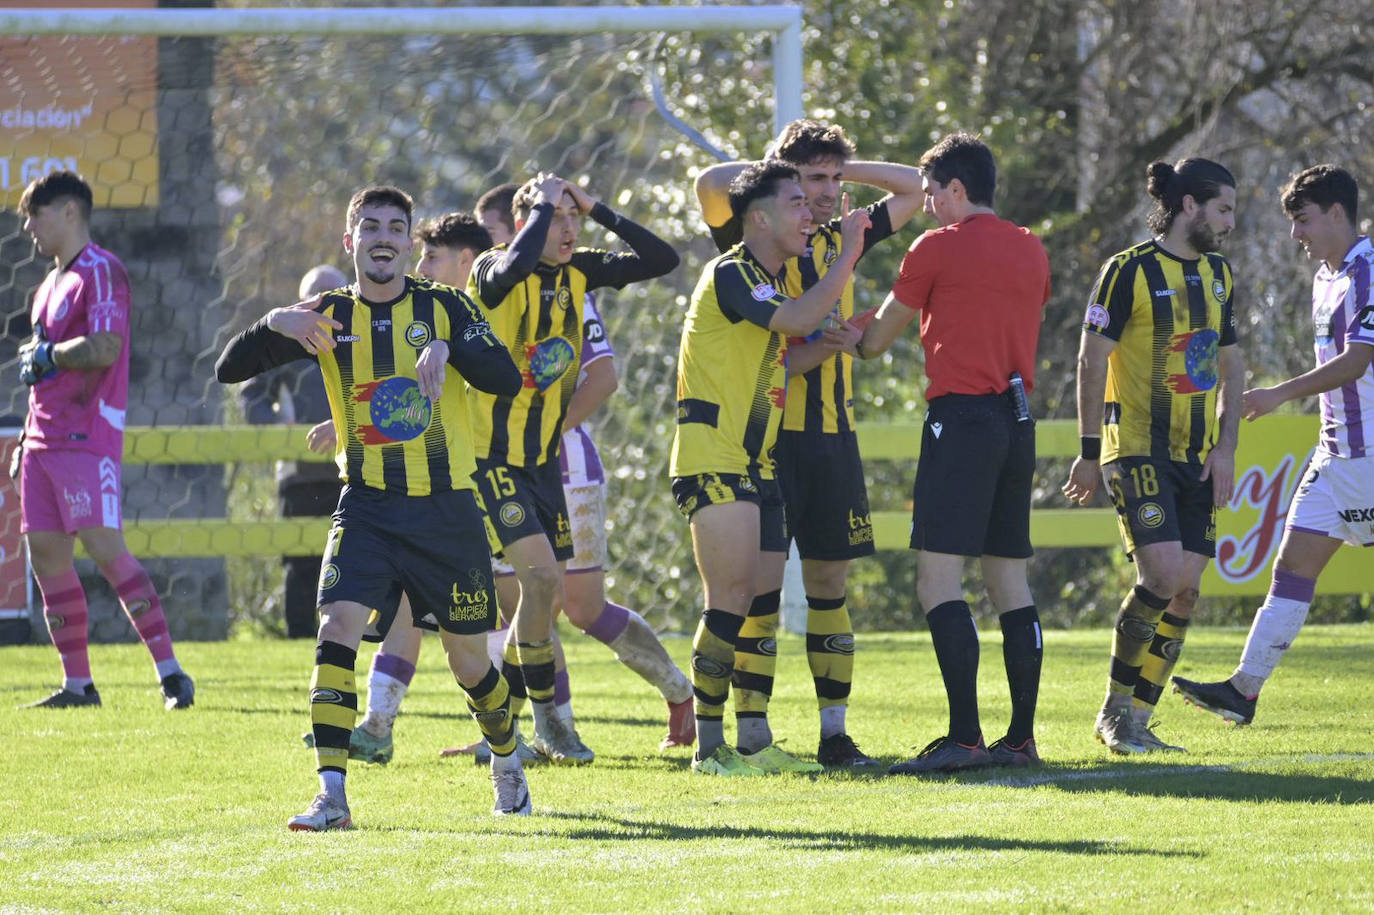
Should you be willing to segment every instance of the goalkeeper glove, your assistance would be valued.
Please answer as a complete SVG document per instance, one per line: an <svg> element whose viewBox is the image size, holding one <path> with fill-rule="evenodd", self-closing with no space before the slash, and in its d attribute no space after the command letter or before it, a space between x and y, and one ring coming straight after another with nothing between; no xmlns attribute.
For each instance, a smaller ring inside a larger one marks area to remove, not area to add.
<svg viewBox="0 0 1374 915"><path fill-rule="evenodd" d="M54 354L54 344L47 340L41 324L35 331L34 337L20 348L20 378L25 385L32 386L44 378L55 374L57 370Z"/></svg>

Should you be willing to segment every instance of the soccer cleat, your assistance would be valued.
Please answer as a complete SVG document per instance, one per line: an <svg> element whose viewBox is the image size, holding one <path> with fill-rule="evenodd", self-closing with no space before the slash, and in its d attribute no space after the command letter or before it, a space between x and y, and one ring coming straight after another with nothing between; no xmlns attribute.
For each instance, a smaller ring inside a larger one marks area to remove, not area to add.
<svg viewBox="0 0 1374 915"><path fill-rule="evenodd" d="M355 727L350 735L349 746L349 758L385 766L392 760L394 750L393 738L390 732L384 737L379 737L362 727Z"/></svg>
<svg viewBox="0 0 1374 915"><path fill-rule="evenodd" d="M187 709L194 704L195 689L193 680L183 671L177 671L162 678L160 682L161 693L167 710Z"/></svg>
<svg viewBox="0 0 1374 915"><path fill-rule="evenodd" d="M56 709L63 708L96 707L101 706L101 700L98 692L93 684L88 684L81 693L60 689L43 699L34 702L19 706L19 708L43 708Z"/></svg>
<svg viewBox="0 0 1374 915"><path fill-rule="evenodd" d="M991 764L1006 767L1028 767L1041 765L1041 761L1033 738L1028 738L1020 744L1012 744L1004 737L994 742L988 749Z"/></svg>
<svg viewBox="0 0 1374 915"><path fill-rule="evenodd" d="M1229 680L1210 683L1197 682L1174 676L1172 682L1174 691L1182 696L1187 703L1213 713L1238 725L1249 725L1253 720L1258 697L1247 698L1234 687Z"/></svg>
<svg viewBox="0 0 1374 915"><path fill-rule="evenodd" d="M306 811L289 819L288 828L293 831L302 831L319 832L337 830L347 830L352 828L351 815L345 800L336 799L327 793L322 792L317 794Z"/></svg>
<svg viewBox="0 0 1374 915"><path fill-rule="evenodd" d="M945 773L988 765L992 760L980 734L976 744L970 745L962 744L947 735L930 742L914 759L888 767L889 774L910 774Z"/></svg>
<svg viewBox="0 0 1374 915"><path fill-rule="evenodd" d="M817 755L817 763L826 768L853 768L876 767L880 765L879 761L863 753L848 734L842 733L820 739Z"/></svg>
<svg viewBox="0 0 1374 915"><path fill-rule="evenodd" d="M586 765L594 761L595 753L582 742L571 722L553 715L549 720L548 733L542 735L537 728L531 747L536 753L555 765Z"/></svg>
<svg viewBox="0 0 1374 915"><path fill-rule="evenodd" d="M517 766L512 768L493 768L490 775L494 790L495 799L493 814L497 816L512 815L529 815L532 811L532 805L526 779L522 768Z"/></svg>
<svg viewBox="0 0 1374 915"><path fill-rule="evenodd" d="M660 751L674 747L691 746L695 743L696 735L694 701L691 697L680 703L668 703L669 713L668 732L660 744Z"/></svg>
<svg viewBox="0 0 1374 915"><path fill-rule="evenodd" d="M691 764L692 774L729 777L749 777L766 775L765 771L750 764L733 748L723 743L705 758L694 757Z"/></svg>
<svg viewBox="0 0 1374 915"><path fill-rule="evenodd" d="M791 755L774 743L756 752L748 754L740 754L742 760L750 766L769 774L812 774L822 772L824 767L817 763L808 762Z"/></svg>
<svg viewBox="0 0 1374 915"><path fill-rule="evenodd" d="M1137 739L1147 752L1187 752L1185 747L1167 744L1154 733L1154 728L1158 725L1157 721L1144 726L1140 726L1138 721L1133 731Z"/></svg>
<svg viewBox="0 0 1374 915"><path fill-rule="evenodd" d="M1121 755L1139 754L1147 752L1143 742L1136 732L1131 707L1122 706L1102 710L1096 718L1094 726L1094 737L1112 752Z"/></svg>

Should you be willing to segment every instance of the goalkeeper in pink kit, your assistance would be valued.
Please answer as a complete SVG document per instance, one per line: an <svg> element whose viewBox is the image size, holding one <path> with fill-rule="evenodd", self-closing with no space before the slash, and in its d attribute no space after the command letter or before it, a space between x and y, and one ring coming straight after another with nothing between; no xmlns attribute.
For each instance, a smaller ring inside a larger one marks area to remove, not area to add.
<svg viewBox="0 0 1374 915"><path fill-rule="evenodd" d="M93 197L89 184L72 171L57 171L33 181L21 196L19 211L40 255L54 260L54 267L37 290L32 307L33 338L20 348L20 377L29 388L28 412L20 448L11 467L22 499L21 525L43 601L44 614L63 669L62 688L28 708L65 708L101 705L88 658L88 607L74 564L74 546L77 539L116 592L127 615L152 656L167 709L185 709L193 704L194 684L177 662L158 594L143 567L128 551L121 529L120 478L129 373L130 294L127 272L118 258L91 242L89 228Z"/></svg>

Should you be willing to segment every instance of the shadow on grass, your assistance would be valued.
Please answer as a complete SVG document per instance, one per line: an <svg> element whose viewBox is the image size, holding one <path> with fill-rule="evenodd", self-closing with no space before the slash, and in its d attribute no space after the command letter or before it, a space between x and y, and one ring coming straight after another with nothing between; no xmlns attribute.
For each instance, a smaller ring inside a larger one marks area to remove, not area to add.
<svg viewBox="0 0 1374 915"><path fill-rule="evenodd" d="M972 776L961 780L965 785L1019 788L1049 787L1072 793L1117 793L1135 796L1239 801L1243 802L1274 801L1347 805L1374 804L1374 781L1344 776L1263 772L1253 770L1259 765L1279 766L1336 764L1342 762L1369 762L1367 754L1337 755L1322 757L1273 759L1245 765L1123 765L1089 769L1055 769L1051 767L1022 774L981 779Z"/></svg>
<svg viewBox="0 0 1374 915"><path fill-rule="evenodd" d="M862 851L875 850L900 851L912 853L969 850L1031 852L1118 856L1122 855L1170 858L1199 858L1201 854L1093 840L1065 841L1020 840L967 834L944 836L867 832L842 832L728 825L714 826L695 826L594 814L580 814L540 810L539 818L566 821L570 827L557 833L557 838L586 839L597 841L666 841L723 839L738 840L763 839L789 848Z"/></svg>

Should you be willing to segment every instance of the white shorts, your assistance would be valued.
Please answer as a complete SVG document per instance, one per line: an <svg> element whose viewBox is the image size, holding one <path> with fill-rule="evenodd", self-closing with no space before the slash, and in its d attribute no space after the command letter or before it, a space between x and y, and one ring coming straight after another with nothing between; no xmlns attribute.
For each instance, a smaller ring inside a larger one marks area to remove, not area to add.
<svg viewBox="0 0 1374 915"><path fill-rule="evenodd" d="M608 560L606 520L606 490L604 482L576 486L563 486L571 531L574 555L566 564L567 573L586 572L604 569ZM501 559L493 558L493 568L496 576L514 575L514 568Z"/></svg>
<svg viewBox="0 0 1374 915"><path fill-rule="evenodd" d="M1355 458L1336 457L1318 449L1314 454L1291 503L1285 523L1286 528L1333 538L1358 546L1374 546L1374 456Z"/></svg>

